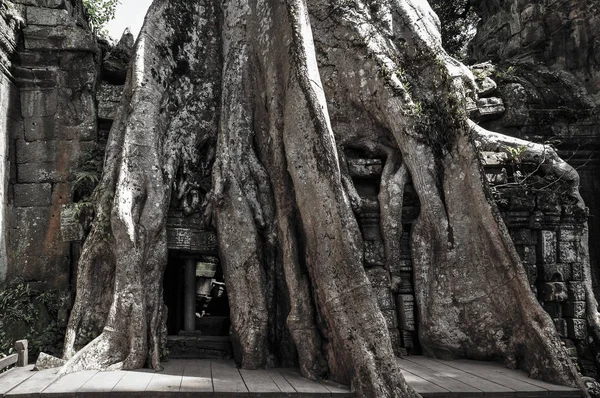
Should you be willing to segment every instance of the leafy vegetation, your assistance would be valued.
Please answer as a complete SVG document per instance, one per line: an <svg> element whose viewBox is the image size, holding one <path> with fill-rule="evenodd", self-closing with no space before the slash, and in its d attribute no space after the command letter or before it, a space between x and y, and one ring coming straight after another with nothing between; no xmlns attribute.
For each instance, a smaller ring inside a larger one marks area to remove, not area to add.
<svg viewBox="0 0 600 398"><path fill-rule="evenodd" d="M92 27L97 33L101 33L106 24L113 19L114 19L117 5L120 3L120 0L83 0L83 3L88 15Z"/></svg>
<svg viewBox="0 0 600 398"><path fill-rule="evenodd" d="M74 180L74 205L82 223L85 231L87 234L94 216L93 193L100 179L102 171L104 151L100 146L96 146L86 152L82 158L78 166L72 173Z"/></svg>
<svg viewBox="0 0 600 398"><path fill-rule="evenodd" d="M14 341L20 339L27 339L29 343L29 353L33 358L43 351L52 355L60 356L66 327L66 310L64 301L61 294L57 289L44 292L40 292L31 288L30 284L22 280L16 280L0 292L0 354L10 354L13 350Z"/></svg>
<svg viewBox="0 0 600 398"><path fill-rule="evenodd" d="M474 36L476 31L476 26L479 18L473 9L469 0L430 0L429 3L440 19L441 25L441 31L443 46L449 54L461 60L465 59L467 54L467 45Z"/></svg>

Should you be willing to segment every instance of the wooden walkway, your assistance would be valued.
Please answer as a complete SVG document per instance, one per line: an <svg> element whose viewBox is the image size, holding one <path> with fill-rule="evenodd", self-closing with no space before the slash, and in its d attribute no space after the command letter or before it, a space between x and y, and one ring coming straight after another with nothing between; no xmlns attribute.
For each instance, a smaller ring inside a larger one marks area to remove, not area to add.
<svg viewBox="0 0 600 398"><path fill-rule="evenodd" d="M32 366L12 369L0 376L0 397L150 397L283 397L297 398L314 397L355 397L346 387L330 382L315 382L302 378L296 369L238 370L232 361L216 360L173 360L164 364L165 369L159 373L150 370L128 371L84 371L67 375L57 380L56 370L31 371ZM497 364L471 361L442 361L419 357L411 357L398 360L407 382L425 397L445 398L482 397L558 397L562 398L581 397L579 391L530 379L522 372L508 370Z"/></svg>
<svg viewBox="0 0 600 398"><path fill-rule="evenodd" d="M467 360L460 360L446 361L417 356L403 357L398 361L407 382L411 386L424 397L434 397L438 398L489 397L501 398L510 397L554 397L559 398L582 397L581 392L576 389L560 386L529 378L525 372L505 368L502 364Z"/></svg>

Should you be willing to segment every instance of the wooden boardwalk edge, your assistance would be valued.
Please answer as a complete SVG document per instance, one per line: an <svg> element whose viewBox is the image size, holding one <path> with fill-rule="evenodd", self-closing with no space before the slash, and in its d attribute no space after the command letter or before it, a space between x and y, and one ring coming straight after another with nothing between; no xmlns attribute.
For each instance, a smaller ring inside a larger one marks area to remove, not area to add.
<svg viewBox="0 0 600 398"><path fill-rule="evenodd" d="M164 370L157 372L147 369L131 371L83 371L56 378L56 370L32 371L32 366L11 369L0 376L0 397L46 397L80 397L84 398L101 397L146 397L150 398L169 397L276 397L331 397L342 398L355 396L348 387L328 381L312 381L302 377L298 369L290 368L251 370L238 369L232 360L174 360L164 363ZM582 397L581 392L575 389L531 379L523 372L511 370L494 363L471 361L446 361L422 357L406 357L397 360L408 384L424 397L449 398L504 397L521 398L552 397L559 398Z"/></svg>

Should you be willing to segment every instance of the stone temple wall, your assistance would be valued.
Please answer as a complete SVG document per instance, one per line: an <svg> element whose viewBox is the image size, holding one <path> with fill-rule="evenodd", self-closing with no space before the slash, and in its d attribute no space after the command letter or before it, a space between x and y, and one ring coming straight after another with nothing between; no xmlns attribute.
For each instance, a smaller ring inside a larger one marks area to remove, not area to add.
<svg viewBox="0 0 600 398"><path fill-rule="evenodd" d="M485 170L497 204L527 273L531 287L541 305L552 318L558 332L567 348L570 355L584 375L598 378L595 347L589 346L586 301L584 278L585 263L588 259L588 248L585 239L587 216L585 209L577 208L568 194L568 187L545 179L534 172L538 166L515 163L504 154L483 152L482 157ZM519 172L523 175L531 176L529 180L522 179L520 183L515 183L514 172Z"/></svg>
<svg viewBox="0 0 600 398"><path fill-rule="evenodd" d="M545 181L542 175L535 176L535 187L527 182L520 184L509 184L513 168L517 168L523 173L533 173L536 165L512 164L505 154L495 153L482 153L482 161L499 209L526 270L532 290L542 306L550 315L571 356L584 374L593 377L598 377L594 348L587 342L588 330L584 283L584 264L587 259L587 249L584 238L587 215L585 211L573 205L569 197L563 193L562 186ZM348 168L363 202L357 215L365 245L364 265L376 298L387 322L395 351L399 354L419 354L418 329L413 280L413 266L411 258L411 229L419 214L419 201L411 182L406 185L403 206L402 259L388 269L385 265L384 244L379 229L379 205L377 197L383 163L381 159L356 159L348 158Z"/></svg>
<svg viewBox="0 0 600 398"><path fill-rule="evenodd" d="M10 170L9 152L12 148L10 138L13 132L22 129L22 123L20 113L20 104L19 91L11 72L11 65L16 55L19 37L18 33L22 19L22 10L9 8L8 4L4 3L0 5L0 284L7 276L9 263L7 250L8 222L11 208L8 201L10 186L9 182Z"/></svg>
<svg viewBox="0 0 600 398"><path fill-rule="evenodd" d="M19 127L9 132L10 148L10 186L8 202L11 207L8 229L8 279L19 277L54 288L66 288L70 282L72 270L70 245L62 240L60 229L60 214L61 206L72 201L73 191L73 173L81 157L97 143L96 103L95 95L99 72L97 57L99 50L94 36L82 18L81 2L66 0L18 0L11 6L22 10L23 26L11 72L20 97Z"/></svg>
<svg viewBox="0 0 600 398"><path fill-rule="evenodd" d="M125 77L125 69L133 42L131 35L125 35L120 44L112 49L97 43L82 17L80 0L18 0L0 12L0 100L0 283L20 277L48 288L68 288L76 271L78 233L67 234L61 209L75 201L73 172L86 152L104 145L119 103ZM500 67L491 72L498 85L487 80L486 95L473 107L482 124L498 131L527 138L544 140L557 135L563 138L562 154L581 167L583 191L592 214L596 214L599 192L598 163L593 157L597 150L600 125L594 92L586 92L581 83L587 70L595 68L593 63L570 74L553 70L548 65L537 63L547 52L529 51L537 41L522 40L524 21L514 31L519 32L519 40L515 39L511 22L506 28L500 19L512 15L525 19L527 6L494 1L485 3L488 27L479 36L480 45L473 53L480 58L503 56L518 57L512 69ZM489 178L496 186L497 201L529 276L532 289L554 322L566 345L584 373L596 376L595 353L586 341L585 298L582 294L582 271L586 250L582 237L586 217L554 189L531 190L504 186L505 171L512 166L496 154L484 154L483 158ZM379 207L377 196L383 160L350 158L348 167L363 201L358 217L365 244L364 265L385 318L397 353L419 353L410 249L410 230L419 213L418 198L410 183L406 186L403 213L404 235L402 239L403 258L390 269L385 268L384 247L379 228ZM566 3L557 0L548 6L536 5L534 15L546 15L544 11ZM586 15L576 26L592 24L592 16ZM492 44L511 41L512 51ZM478 73L483 76L490 71L483 66ZM557 61L554 66L567 65Z"/></svg>
<svg viewBox="0 0 600 398"><path fill-rule="evenodd" d="M474 2L481 19L475 39L471 44L470 55L474 62L510 60L541 63L553 70L562 70L573 74L581 81L586 83L587 91L597 95L600 91L600 4L595 0L487 0Z"/></svg>
<svg viewBox="0 0 600 398"><path fill-rule="evenodd" d="M595 0L537 0L533 1L507 0L477 1L476 9L481 19L476 36L471 45L471 61L479 63L489 61L498 62L492 77L498 84L494 95L503 99L505 111L480 122L486 128L506 134L538 142L552 142L557 148L561 157L578 170L581 180L581 194L590 211L589 225L590 259L596 296L600 297L600 61L600 3Z"/></svg>

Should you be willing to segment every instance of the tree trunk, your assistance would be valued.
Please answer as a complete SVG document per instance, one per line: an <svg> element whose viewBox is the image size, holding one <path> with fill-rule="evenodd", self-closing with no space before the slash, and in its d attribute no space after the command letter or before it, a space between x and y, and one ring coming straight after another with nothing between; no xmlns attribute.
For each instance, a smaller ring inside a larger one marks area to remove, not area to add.
<svg viewBox="0 0 600 398"><path fill-rule="evenodd" d="M240 348L242 368L256 368L297 362L306 378L327 377L352 384L359 397L417 397L404 380L396 362L386 324L363 267L363 243L355 213L363 205L347 172L345 149L386 159L379 194L387 270L392 269L400 257L402 201L405 182L411 176L421 202L421 213L411 235L421 344L428 355L440 357L503 358L509 366L525 368L534 376L576 387L581 382L563 347L551 321L531 293L523 267L487 190L462 102L467 95L476 96L471 73L443 52L434 13L423 2L380 0L232 0L222 3L215 0L155 0L148 14L130 68L125 96L110 138L102 182L97 192L97 216L80 263L77 299L66 340L65 356L70 358L62 373L83 369L158 367L166 314L162 296L162 276L166 262L166 215L173 195L189 204L186 212L205 210L218 232L219 252L230 302L233 337ZM103 332L75 355L77 337L90 325ZM200 202L198 169L213 173L210 190ZM100 276L114 291L97 293L91 280ZM99 310L94 317L82 310L92 305Z"/></svg>

